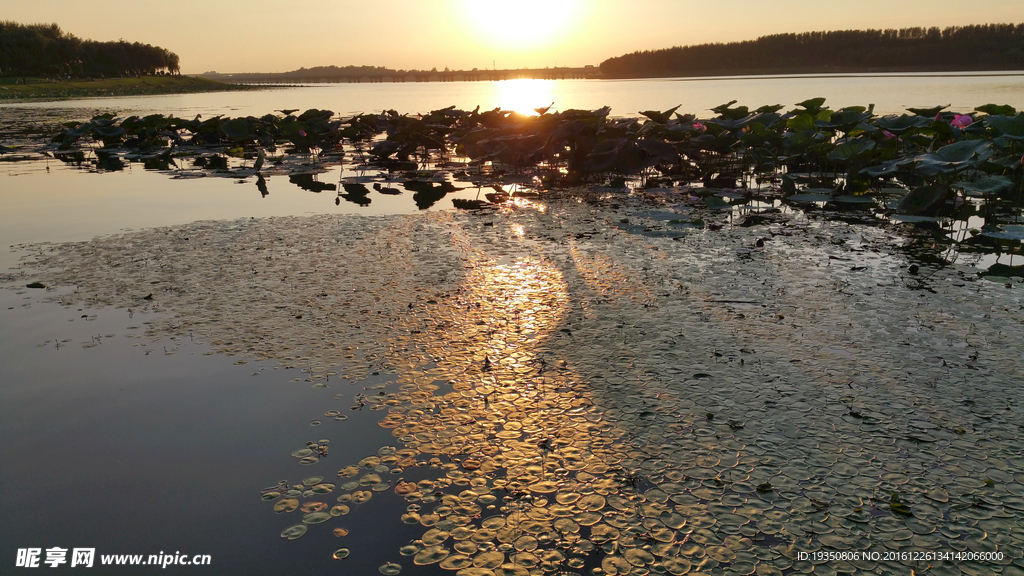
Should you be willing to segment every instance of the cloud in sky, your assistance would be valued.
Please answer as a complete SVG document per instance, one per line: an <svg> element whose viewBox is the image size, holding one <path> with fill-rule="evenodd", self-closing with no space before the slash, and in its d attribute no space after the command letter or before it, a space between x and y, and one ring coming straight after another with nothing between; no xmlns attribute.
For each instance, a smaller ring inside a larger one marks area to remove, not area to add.
<svg viewBox="0 0 1024 576"><path fill-rule="evenodd" d="M1024 3L1019 0L975 0L969 4L952 0L860 0L856 2L827 0L633 0L396 0L380 3L346 0L322 0L318 2L288 2L265 0L182 0L166 3L115 0L3 0L3 18L23 23L54 22L78 37L99 40L127 40L159 45L179 54L183 72L278 72L321 65L370 65L406 69L452 68L457 69L596 65L607 58L629 52L682 45L745 40L768 34L805 31L1024 22Z"/></svg>

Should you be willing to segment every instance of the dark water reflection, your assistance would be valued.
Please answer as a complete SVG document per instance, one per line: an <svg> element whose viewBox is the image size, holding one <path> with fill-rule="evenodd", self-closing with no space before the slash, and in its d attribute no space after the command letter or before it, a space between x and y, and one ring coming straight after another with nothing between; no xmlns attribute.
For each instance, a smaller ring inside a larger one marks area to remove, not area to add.
<svg viewBox="0 0 1024 576"><path fill-rule="evenodd" d="M324 552L345 545L355 549L375 546L370 532L356 530L342 540L321 529L294 543L273 536L297 519L268 514L257 489L300 474L334 477L334 466L354 461L394 440L387 431L375 426L379 413L349 410L353 395L362 391L361 384L330 383L330 388L311 388L310 381L290 382L303 373L254 362L238 365L224 355L204 355L208 348L188 342L156 341L124 337L142 332L144 317L129 318L126 310L65 308L49 305L24 306L30 295L1 291L0 365L4 365L4 384L0 389L0 446L4 465L0 468L2 532L0 554L7 574L20 547L88 547L100 554L210 554L214 563L208 568L187 567L194 574L275 574L324 572L334 561ZM268 458L267 454L284 454L321 437L335 438L329 457L318 466L297 468L291 458ZM371 513L397 517L406 503L392 492L377 499ZM323 415L325 405L344 412L350 418L309 427L308 422ZM358 555L346 564L355 573L375 573L369 555ZM373 521L357 506L345 520L353 527ZM100 573L148 573L156 568L113 570L105 566Z"/></svg>
<svg viewBox="0 0 1024 576"><path fill-rule="evenodd" d="M120 171L98 171L96 165L83 159L82 166L55 161L4 163L0 168L3 185L0 189L0 243L4 246L29 242L85 241L95 236L126 230L181 224L196 221L328 213L405 214L428 210L453 209L452 199L475 199L483 196L483 191L467 182L422 183L414 182L384 184L379 188L343 181L365 174L340 166L330 166L321 174L249 176L240 178L206 176L175 179L176 172L150 170L142 164L128 163ZM0 256L0 268L7 269L16 262L17 256L5 251Z"/></svg>

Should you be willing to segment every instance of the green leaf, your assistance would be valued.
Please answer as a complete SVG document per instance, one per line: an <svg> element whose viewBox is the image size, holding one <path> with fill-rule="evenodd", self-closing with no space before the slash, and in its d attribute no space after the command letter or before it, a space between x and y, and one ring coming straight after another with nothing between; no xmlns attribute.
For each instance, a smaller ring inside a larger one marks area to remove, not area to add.
<svg viewBox="0 0 1024 576"><path fill-rule="evenodd" d="M714 112L718 114L723 114L727 110L734 104L738 101L737 100L733 100L729 102L710 109Z"/></svg>
<svg viewBox="0 0 1024 576"><path fill-rule="evenodd" d="M881 118L874 122L878 128L889 131L895 134L899 135L913 128L917 128L929 125L932 118L919 116L911 116L906 114L896 117L891 117Z"/></svg>
<svg viewBox="0 0 1024 576"><path fill-rule="evenodd" d="M1005 136L1014 140L1024 140L1024 115L1011 116L1001 115L992 115L984 118L984 121L999 131Z"/></svg>
<svg viewBox="0 0 1024 576"><path fill-rule="evenodd" d="M730 107L737 101L733 100L726 104L721 105L711 109L724 118L735 120L741 119L749 115L749 110L747 106L741 106L734 108Z"/></svg>
<svg viewBox="0 0 1024 576"><path fill-rule="evenodd" d="M981 162L991 156L993 152L991 144L985 140L965 140L941 147L937 151L937 155L943 159L950 162L966 162L976 158Z"/></svg>
<svg viewBox="0 0 1024 576"><path fill-rule="evenodd" d="M907 110L918 116L924 117L930 120L932 119L943 110L949 107L949 104L944 106L937 106L929 108L907 108Z"/></svg>
<svg viewBox="0 0 1024 576"><path fill-rule="evenodd" d="M929 185L920 187L913 190L902 199L897 208L897 214L928 216L937 214L943 206L950 191L948 187L940 185Z"/></svg>
<svg viewBox="0 0 1024 576"><path fill-rule="evenodd" d="M991 115L1000 115L1011 116L1016 114L1016 110L1014 107L1007 105L996 105L992 103L976 107L974 111L982 112Z"/></svg>
<svg viewBox="0 0 1024 576"><path fill-rule="evenodd" d="M996 195L1013 189L1014 185L1013 181L1004 176L997 175L984 178L974 182L962 182L955 185L965 191L968 195L975 196L983 196Z"/></svg>
<svg viewBox="0 0 1024 576"><path fill-rule="evenodd" d="M245 118L235 118L221 123L221 131L230 139L234 141L246 140L252 137L253 133L253 128L251 122Z"/></svg>
<svg viewBox="0 0 1024 576"><path fill-rule="evenodd" d="M706 206L710 209L714 210L718 210L730 208L730 204L721 198L714 196L709 196L704 198L704 202Z"/></svg>
<svg viewBox="0 0 1024 576"><path fill-rule="evenodd" d="M827 156L829 160L847 161L852 159L874 149L876 144L873 140L865 138L855 138L839 145L831 152Z"/></svg>
<svg viewBox="0 0 1024 576"><path fill-rule="evenodd" d="M822 109L822 106L827 99L823 97L817 97L801 102L796 105L802 107L813 114L815 114Z"/></svg>
<svg viewBox="0 0 1024 576"><path fill-rule="evenodd" d="M671 118L672 114L682 105L678 105L664 112L656 111L644 111L640 113L658 124L667 124Z"/></svg>
<svg viewBox="0 0 1024 576"><path fill-rule="evenodd" d="M796 132L807 130L815 130L814 118L810 113L801 113L787 120L787 128Z"/></svg>

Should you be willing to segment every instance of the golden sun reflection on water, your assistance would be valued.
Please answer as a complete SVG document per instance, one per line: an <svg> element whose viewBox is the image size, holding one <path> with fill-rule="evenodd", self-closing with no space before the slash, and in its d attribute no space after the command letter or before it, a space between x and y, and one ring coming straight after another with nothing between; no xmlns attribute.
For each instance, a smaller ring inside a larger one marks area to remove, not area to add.
<svg viewBox="0 0 1024 576"><path fill-rule="evenodd" d="M512 110L523 114L537 116L536 108L546 108L555 101L553 80L514 79L495 83L497 90L496 101L499 107L505 110Z"/></svg>
<svg viewBox="0 0 1024 576"><path fill-rule="evenodd" d="M547 209L547 205L541 202L521 197L511 197L505 202L498 204L499 208L503 214L508 214L517 210L524 209L530 209L535 210L541 214L545 213ZM520 239L523 236L519 235Z"/></svg>
<svg viewBox="0 0 1024 576"><path fill-rule="evenodd" d="M486 321L488 336L485 340L489 358L492 354L500 358L510 358L510 354L517 353L519 362L529 362L536 356L532 349L539 339L545 338L562 320L569 297L567 287L560 271L548 260L535 258L520 258L512 264L498 264L477 266L467 276L464 284L468 289L468 297L473 304L473 318Z"/></svg>

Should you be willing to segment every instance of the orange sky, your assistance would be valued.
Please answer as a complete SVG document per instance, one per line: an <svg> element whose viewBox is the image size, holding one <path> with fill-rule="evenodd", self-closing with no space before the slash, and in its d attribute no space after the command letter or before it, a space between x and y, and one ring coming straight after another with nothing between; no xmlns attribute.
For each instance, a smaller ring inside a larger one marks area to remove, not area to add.
<svg viewBox="0 0 1024 576"><path fill-rule="evenodd" d="M456 69L597 65L606 58L634 51L690 44L744 40L767 34L819 30L940 26L1005 22L1024 23L1024 0L975 0L968 5L954 0L773 0L631 0L395 0L388 2L325 0L318 2L283 2L279 0L182 0L166 3L119 0L3 0L2 19L26 23L55 22L68 32L88 39L138 41L162 46L180 55L182 72L279 72L321 65L369 65L405 69L451 68Z"/></svg>

